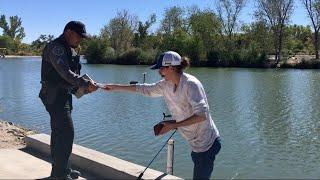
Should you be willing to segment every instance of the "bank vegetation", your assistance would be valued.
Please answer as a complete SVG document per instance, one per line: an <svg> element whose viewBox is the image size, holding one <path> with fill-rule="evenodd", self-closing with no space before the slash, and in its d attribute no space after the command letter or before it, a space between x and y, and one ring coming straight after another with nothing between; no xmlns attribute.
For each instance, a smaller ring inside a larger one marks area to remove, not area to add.
<svg viewBox="0 0 320 180"><path fill-rule="evenodd" d="M302 68L320 68L319 57L319 52L320 2L316 0L298 0L299 8L305 8L305 14L300 14L305 17L311 24L306 26L291 24L291 17L294 10L294 0L254 0L255 7L249 10L253 12L243 12L248 2L244 0L216 0L213 8L201 9L195 6L185 8L177 6L166 8L161 19L152 13L146 21L142 21L135 15L126 10L121 10L103 27L98 35L92 35L91 39L83 42L78 51L85 56L87 63L98 64L121 64L132 65L143 64L148 65L154 63L156 57L163 51L172 50L190 58L193 66L234 67L279 67ZM3 34L0 38L0 47L7 47L6 54L29 55L40 55L43 47L55 38L51 35L42 35L30 44L20 43L25 36L21 18L17 16L9 17L8 23L4 14L0 20L0 26L3 30ZM247 25L240 18L240 13L252 14L253 21Z"/></svg>

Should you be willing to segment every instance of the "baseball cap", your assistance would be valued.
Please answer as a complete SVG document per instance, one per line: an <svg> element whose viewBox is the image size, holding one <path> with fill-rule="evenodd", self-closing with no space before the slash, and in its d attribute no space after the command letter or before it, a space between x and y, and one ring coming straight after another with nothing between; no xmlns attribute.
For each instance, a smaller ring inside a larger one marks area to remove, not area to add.
<svg viewBox="0 0 320 180"><path fill-rule="evenodd" d="M76 32L78 34L83 38L88 38L89 36L86 31L85 25L82 22L78 21L71 21L67 23L64 29L64 32L69 29L72 31Z"/></svg>
<svg viewBox="0 0 320 180"><path fill-rule="evenodd" d="M162 53L159 57L154 65L149 68L154 69L160 69L161 67L168 66L176 66L181 65L181 56L176 52L172 51L169 51Z"/></svg>

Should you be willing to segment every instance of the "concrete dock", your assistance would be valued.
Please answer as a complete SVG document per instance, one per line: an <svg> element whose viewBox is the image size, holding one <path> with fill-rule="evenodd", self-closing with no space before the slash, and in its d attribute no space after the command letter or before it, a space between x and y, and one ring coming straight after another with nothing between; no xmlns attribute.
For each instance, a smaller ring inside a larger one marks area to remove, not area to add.
<svg viewBox="0 0 320 180"><path fill-rule="evenodd" d="M50 148L49 144L50 140L50 136L45 134L36 134L25 137L25 141L28 147L19 150L13 149L0 149L0 179L39 179L49 177L51 168L50 157ZM73 147L73 151L70 160L71 166L76 169L80 169L83 175L80 179L136 179L145 168L145 167L105 154L97 151L74 144ZM181 179L181 178L148 168L141 179Z"/></svg>
<svg viewBox="0 0 320 180"><path fill-rule="evenodd" d="M50 175L51 165L49 162L45 161L27 153L23 151L14 149L0 149L0 179L38 179L42 178L47 177Z"/></svg>

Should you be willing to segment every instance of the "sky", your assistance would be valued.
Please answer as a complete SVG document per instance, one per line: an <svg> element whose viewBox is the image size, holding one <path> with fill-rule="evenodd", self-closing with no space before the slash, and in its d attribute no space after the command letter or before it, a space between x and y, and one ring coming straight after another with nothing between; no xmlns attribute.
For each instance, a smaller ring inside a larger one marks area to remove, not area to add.
<svg viewBox="0 0 320 180"><path fill-rule="evenodd" d="M63 30L66 23L72 20L78 20L84 23L89 34L94 35L99 35L100 31L111 19L115 17L118 11L126 10L132 15L136 15L140 21L145 22L153 12L157 17L157 22L150 28L154 32L158 27L164 15L165 9L175 6L184 7L189 7L196 4L201 9L215 9L215 0L92 0L88 1L82 0L24 0L0 0L0 15L4 14L8 20L9 16L19 16L22 21L22 26L24 27L26 35L22 42L31 44L30 43L38 38L41 34L59 36ZM291 23L305 26L310 24L310 22L303 6L300 0L295 0L294 12L291 19ZM240 21L244 23L249 23L254 20L252 16L256 5L255 5L253 0L247 0L246 7L241 11ZM0 27L0 35L2 34L2 30Z"/></svg>

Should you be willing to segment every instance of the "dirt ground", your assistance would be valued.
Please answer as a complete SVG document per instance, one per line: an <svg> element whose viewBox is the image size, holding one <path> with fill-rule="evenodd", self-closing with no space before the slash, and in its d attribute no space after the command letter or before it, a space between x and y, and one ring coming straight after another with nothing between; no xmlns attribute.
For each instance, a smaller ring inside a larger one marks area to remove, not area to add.
<svg viewBox="0 0 320 180"><path fill-rule="evenodd" d="M13 123L0 120L0 150L1 148L12 149L19 149L25 147L25 143L23 140L24 137L31 134L34 134L35 132L13 124Z"/></svg>

